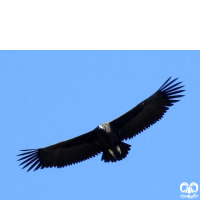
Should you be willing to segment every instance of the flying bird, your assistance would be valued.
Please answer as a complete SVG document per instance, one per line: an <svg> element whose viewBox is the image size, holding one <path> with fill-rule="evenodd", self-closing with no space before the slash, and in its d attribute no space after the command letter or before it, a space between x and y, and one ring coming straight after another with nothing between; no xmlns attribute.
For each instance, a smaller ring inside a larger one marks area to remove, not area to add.
<svg viewBox="0 0 200 200"><path fill-rule="evenodd" d="M46 168L56 167L59 168L77 163L86 160L95 156L102 152L102 156L101 160L105 162L115 162L124 159L129 152L131 145L125 143L122 141L132 138L146 129L161 119L165 113L174 103L179 101L179 98L185 96L180 94L185 90L181 90L185 86L179 85L183 82L176 82L177 78L171 81L171 77L152 95L143 101L126 113L117 118L112 121L101 124L91 131L77 137L54 144L43 148L35 149L30 149L20 150L24 152L20 154L19 153L21 164L24 168L28 167L28 171L32 169L36 170Z"/></svg>

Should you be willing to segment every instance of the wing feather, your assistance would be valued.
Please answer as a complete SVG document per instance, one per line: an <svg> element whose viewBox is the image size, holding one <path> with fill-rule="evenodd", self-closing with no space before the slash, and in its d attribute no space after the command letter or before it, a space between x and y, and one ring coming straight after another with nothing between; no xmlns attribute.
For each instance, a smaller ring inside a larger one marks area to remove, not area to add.
<svg viewBox="0 0 200 200"><path fill-rule="evenodd" d="M85 134L72 139L61 142L44 148L34 149L32 149L20 150L25 152L18 155L22 157L17 161L24 161L19 165L24 165L23 169L29 166L28 171L32 169L36 170L50 167L55 167L59 168L77 163L88 159L95 156L101 152L101 148L96 141L96 135L95 130L92 131Z"/></svg>
<svg viewBox="0 0 200 200"><path fill-rule="evenodd" d="M186 90L181 90L185 86L181 86L179 85L183 82L174 83L178 78L175 79L170 81L171 77L155 92L155 93L145 100L123 115L116 119L110 122L111 126L115 131L118 135L121 140L128 139L129 139L135 136L139 133L148 128L162 118L164 114L174 103L179 101L178 97L179 98L183 97L185 95L182 95L178 94L181 93Z"/></svg>

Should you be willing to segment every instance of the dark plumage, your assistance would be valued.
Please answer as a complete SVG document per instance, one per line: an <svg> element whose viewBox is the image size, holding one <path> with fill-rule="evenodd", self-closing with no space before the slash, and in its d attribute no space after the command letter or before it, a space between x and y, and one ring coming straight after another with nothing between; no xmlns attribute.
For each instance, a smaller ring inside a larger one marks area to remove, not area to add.
<svg viewBox="0 0 200 200"><path fill-rule="evenodd" d="M162 118L164 114L174 103L179 101L178 99L185 95L180 95L184 90L180 89L184 86L180 86L181 82L175 83L176 79L170 81L170 77L155 93L132 109L126 113L110 122L101 124L93 130L89 132L69 140L64 141L44 148L20 150L24 153L18 154L22 157L18 160L23 162L19 165L24 165L23 168L28 167L28 171L32 169L36 170L51 167L57 167L59 168L86 160L93 157L102 152L102 160L105 162L115 162L126 157L130 149L130 145L121 141L130 139L149 127Z"/></svg>

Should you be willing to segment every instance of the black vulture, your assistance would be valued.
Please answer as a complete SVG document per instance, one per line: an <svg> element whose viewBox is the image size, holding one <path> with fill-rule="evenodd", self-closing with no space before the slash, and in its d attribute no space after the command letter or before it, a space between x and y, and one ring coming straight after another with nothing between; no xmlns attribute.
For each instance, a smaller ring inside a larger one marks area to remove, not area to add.
<svg viewBox="0 0 200 200"><path fill-rule="evenodd" d="M178 102L180 97L185 96L178 94L183 92L181 82L174 83L178 78L171 80L171 76L155 93L145 100L143 101L126 113L117 118L112 121L101 124L93 130L77 137L57 143L47 147L36 149L30 149L20 150L24 153L18 154L22 157L18 160L23 162L19 165L24 165L23 168L29 167L27 171L32 169L36 170L50 167L55 167L59 168L77 163L86 160L95 156L102 152L102 156L101 160L105 162L115 162L124 159L127 155L130 149L130 145L121 141L129 139L148 128L163 117L164 113L176 102Z"/></svg>

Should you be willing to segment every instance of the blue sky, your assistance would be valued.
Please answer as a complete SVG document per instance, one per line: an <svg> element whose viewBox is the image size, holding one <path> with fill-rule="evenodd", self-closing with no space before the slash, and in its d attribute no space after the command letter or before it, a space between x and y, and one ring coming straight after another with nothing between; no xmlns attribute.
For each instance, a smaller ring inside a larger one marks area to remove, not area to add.
<svg viewBox="0 0 200 200"><path fill-rule="evenodd" d="M25 199L33 200L38 199L84 199L109 200L136 199L140 200L153 199L181 199L180 184L184 182L200 184L200 175L199 171L200 161L199 157L200 153L199 117L200 107L199 103L200 97L200 51L195 51L0 51L0 86L1 96L0 101L1 163L0 167L1 175L1 186L0 199L14 200ZM185 96L168 111L163 119L141 134L126 142L132 145L129 155L122 161L108 164L101 161L101 155L87 161L68 167L60 169L54 168L28 172L21 169L16 159L20 149L44 147L79 135L88 132L101 123L111 120L126 112L156 91L170 76L174 78L179 77L185 86Z"/></svg>

